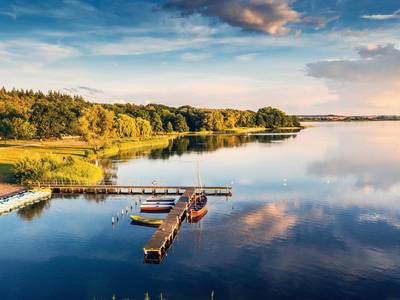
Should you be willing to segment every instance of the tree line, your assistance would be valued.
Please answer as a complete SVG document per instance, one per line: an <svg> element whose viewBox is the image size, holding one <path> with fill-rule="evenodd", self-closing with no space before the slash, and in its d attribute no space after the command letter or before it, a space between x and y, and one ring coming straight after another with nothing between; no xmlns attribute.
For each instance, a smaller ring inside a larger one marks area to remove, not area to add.
<svg viewBox="0 0 400 300"><path fill-rule="evenodd" d="M258 127L262 128L299 127L300 125L297 119L275 108L269 107L261 108L256 112L249 110L223 109L211 109L195 108L190 106L174 107L158 104L139 105L131 104L98 104L85 101L81 96L73 96L53 91L46 93L40 91L9 89L1 88L0 93L0 136L4 139L38 139L59 138L64 136L77 135L81 136L86 140L93 143L96 147L100 147L106 140L122 138L144 138L156 134L176 132L201 131L219 131L239 127Z"/></svg>

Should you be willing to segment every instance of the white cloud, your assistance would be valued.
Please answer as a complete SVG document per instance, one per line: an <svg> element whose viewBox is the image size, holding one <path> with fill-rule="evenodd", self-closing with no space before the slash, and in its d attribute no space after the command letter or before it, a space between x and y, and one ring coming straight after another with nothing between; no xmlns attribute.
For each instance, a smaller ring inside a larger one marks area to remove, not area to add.
<svg viewBox="0 0 400 300"><path fill-rule="evenodd" d="M371 20L383 21L386 20L396 19L400 18L400 10L398 10L391 14L383 14L365 15L361 16L361 18Z"/></svg>
<svg viewBox="0 0 400 300"><path fill-rule="evenodd" d="M139 37L137 38L129 38L116 42L111 43L95 44L88 45L87 48L92 55L137 55L155 53L160 53L173 51L187 49L193 47L201 48L207 40L206 38L185 39L181 38L169 39L165 38Z"/></svg>
<svg viewBox="0 0 400 300"><path fill-rule="evenodd" d="M339 96L339 102L333 104L342 109L342 111L350 110L361 113L370 112L390 114L396 114L400 113L400 51L392 43L385 46L370 44L363 47L356 47L360 59L342 59L326 61L320 61L308 64L308 75L317 78L325 79L329 87L334 90Z"/></svg>
<svg viewBox="0 0 400 300"><path fill-rule="evenodd" d="M22 68L34 65L41 65L62 59L79 55L79 51L73 48L68 46L43 42L27 39L18 39L14 40L0 41L0 61L2 60L8 63L21 66Z"/></svg>

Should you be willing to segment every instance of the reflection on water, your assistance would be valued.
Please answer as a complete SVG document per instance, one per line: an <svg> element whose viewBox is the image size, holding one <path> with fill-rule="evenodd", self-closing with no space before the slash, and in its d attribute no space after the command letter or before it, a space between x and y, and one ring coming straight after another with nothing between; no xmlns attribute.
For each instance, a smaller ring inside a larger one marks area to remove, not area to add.
<svg viewBox="0 0 400 300"><path fill-rule="evenodd" d="M111 227L111 218L115 213L135 202L137 198L125 195L65 195L0 218L0 299L110 299L114 293L119 298L142 299L147 290L155 300L162 292L166 299L209 299L211 291L215 291L214 299L400 299L400 148L398 136L400 122L327 123L296 133L180 137L164 149L124 153L119 156L101 163L109 173L108 180L123 184L149 184L156 177L160 184L192 185L195 175L195 162L200 160L203 178L206 184L223 184L233 180L233 197L228 199L210 197L208 214L196 224L184 224L169 254L161 265L143 265L143 247L156 229L131 225L128 217L124 216L115 227ZM139 214L139 208L133 204L133 214Z"/></svg>
<svg viewBox="0 0 400 300"><path fill-rule="evenodd" d="M266 134L262 133L256 134L234 135L229 134L217 135L184 136L171 140L168 147L160 149L155 149L148 151L129 151L120 153L117 158L121 160L125 160L145 155L151 159L168 159L172 156L176 155L180 156L192 152L212 152L222 148L228 148L239 147L249 143L271 143L275 141L282 141L288 139L295 138L296 134L292 132L286 133L280 133Z"/></svg>
<svg viewBox="0 0 400 300"><path fill-rule="evenodd" d="M270 241L279 236L283 237L287 234L288 230L296 224L298 217L294 215L290 215L286 208L288 204L283 202L273 203L267 204L262 207L258 207L254 210L246 214L239 219L242 221L244 228L252 235L254 235L254 238L259 240Z"/></svg>
<svg viewBox="0 0 400 300"><path fill-rule="evenodd" d="M18 210L17 213L21 218L22 219L27 221L31 221L36 218L39 218L42 214L45 209L49 209L50 207L50 202L52 201L42 201Z"/></svg>
<svg viewBox="0 0 400 300"><path fill-rule="evenodd" d="M382 126L378 125L368 127L368 134L359 134L360 130L356 128L345 128L349 130L341 130L341 134L337 136L336 144L328 149L322 160L317 160L311 163L308 168L309 174L334 179L342 178L346 177L354 179L356 186L367 193L379 189L387 190L400 182L400 134L397 126Z"/></svg>
<svg viewBox="0 0 400 300"><path fill-rule="evenodd" d="M215 135L206 135L186 136L178 137L170 141L169 145L165 148L142 150L130 150L121 152L116 156L110 159L104 159L100 162L104 173L104 180L106 184L115 184L118 180L118 166L121 161L126 161L143 157L147 157L149 159L160 159L167 160L174 156L181 156L193 152L198 153L218 151L217 149L239 147L251 143L273 143L296 138L297 134L300 130L291 130L289 131L284 131L268 133L236 134L238 135L227 134Z"/></svg>

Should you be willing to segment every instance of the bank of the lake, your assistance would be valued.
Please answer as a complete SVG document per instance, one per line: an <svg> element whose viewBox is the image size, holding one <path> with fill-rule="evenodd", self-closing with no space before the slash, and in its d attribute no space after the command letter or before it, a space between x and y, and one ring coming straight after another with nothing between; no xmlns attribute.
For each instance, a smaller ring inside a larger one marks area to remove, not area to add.
<svg viewBox="0 0 400 300"><path fill-rule="evenodd" d="M135 150L139 151L149 149L165 148L169 145L169 141L175 136L156 136L151 138L143 140L123 140L115 141L108 146L96 152L93 149L88 143L77 138L75 139L45 140L47 141L31 140L27 141L21 140L14 140L0 143L0 183L16 183L16 179L14 175L14 165L22 158L26 158L43 157L50 154L55 157L71 157L78 161L87 160L92 161L96 158L100 158L113 156L122 151ZM97 180L98 176L98 172L92 172L96 173L93 178L88 177L88 181Z"/></svg>

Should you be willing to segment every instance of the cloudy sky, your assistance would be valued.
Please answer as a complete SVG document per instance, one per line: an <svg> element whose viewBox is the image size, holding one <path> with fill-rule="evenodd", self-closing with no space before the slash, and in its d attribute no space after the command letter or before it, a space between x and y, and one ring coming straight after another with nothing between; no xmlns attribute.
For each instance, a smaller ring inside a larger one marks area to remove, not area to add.
<svg viewBox="0 0 400 300"><path fill-rule="evenodd" d="M272 105L297 114L323 113L362 114L400 114L400 2L396 0L149 0L145 1L125 0L1 0L0 5L0 86L47 90L51 89L81 95L90 100L100 102L162 103L177 106L188 104L199 107L232 107L246 109L256 109L261 106Z"/></svg>

